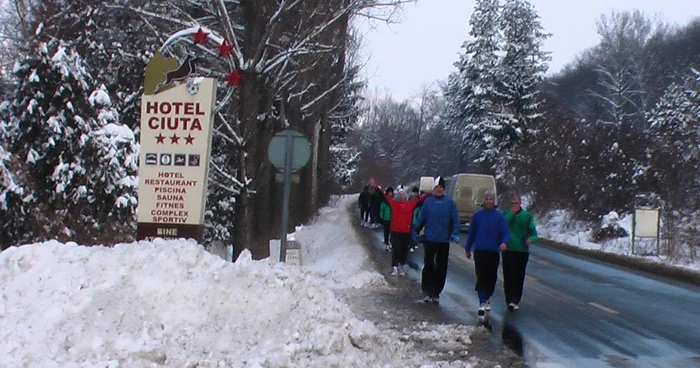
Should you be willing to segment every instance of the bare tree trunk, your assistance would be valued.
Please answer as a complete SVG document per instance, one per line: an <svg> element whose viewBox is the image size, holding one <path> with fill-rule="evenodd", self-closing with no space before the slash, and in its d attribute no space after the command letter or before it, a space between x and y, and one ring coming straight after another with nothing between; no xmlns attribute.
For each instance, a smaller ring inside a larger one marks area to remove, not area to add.
<svg viewBox="0 0 700 368"><path fill-rule="evenodd" d="M319 145L321 126L321 122L319 122L314 124L313 130L312 145L312 155L311 166L312 174L311 182L312 180L311 189L311 201L310 205L311 207L311 211L316 211L318 208L318 189L319 175L318 171L319 163Z"/></svg>

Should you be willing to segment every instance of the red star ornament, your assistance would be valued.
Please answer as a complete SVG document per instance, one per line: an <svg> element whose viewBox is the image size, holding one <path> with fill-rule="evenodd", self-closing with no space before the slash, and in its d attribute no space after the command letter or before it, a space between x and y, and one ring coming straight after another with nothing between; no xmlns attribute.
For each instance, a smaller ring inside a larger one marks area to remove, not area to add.
<svg viewBox="0 0 700 368"><path fill-rule="evenodd" d="M229 86L240 86L241 81L243 77L243 75L236 70L235 69L231 71L231 73L226 76L227 84Z"/></svg>
<svg viewBox="0 0 700 368"><path fill-rule="evenodd" d="M171 144L179 144L179 141L180 137L175 134L172 135L174 136L169 137L171 141Z"/></svg>
<svg viewBox="0 0 700 368"><path fill-rule="evenodd" d="M190 134L189 133L187 137L185 137L186 143L184 144L189 145L193 145L194 137L190 136L192 135Z"/></svg>
<svg viewBox="0 0 700 368"><path fill-rule="evenodd" d="M156 144L164 144L164 141L166 137L161 134L163 133L159 133L159 134L160 135L156 136L156 140L157 140Z"/></svg>
<svg viewBox="0 0 700 368"><path fill-rule="evenodd" d="M194 33L194 44L206 44L208 37L209 33L206 32L200 27L196 33Z"/></svg>
<svg viewBox="0 0 700 368"><path fill-rule="evenodd" d="M221 45L218 46L218 55L219 57L223 56L227 56L230 55L234 47L230 44L229 44L227 40L224 40Z"/></svg>

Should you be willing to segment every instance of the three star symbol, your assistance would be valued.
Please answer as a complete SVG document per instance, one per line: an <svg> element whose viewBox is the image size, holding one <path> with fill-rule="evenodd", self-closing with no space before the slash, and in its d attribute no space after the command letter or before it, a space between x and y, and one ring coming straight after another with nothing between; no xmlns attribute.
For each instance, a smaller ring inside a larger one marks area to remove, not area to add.
<svg viewBox="0 0 700 368"><path fill-rule="evenodd" d="M159 135L155 136L156 140L156 144L165 144L164 142L166 138L169 138L171 144L179 144L179 140L182 138L186 139L185 140L185 145L193 145L194 143L195 137L194 137L190 134L189 133L186 137L182 136L178 136L175 132L172 136L168 137L164 136L161 132Z"/></svg>

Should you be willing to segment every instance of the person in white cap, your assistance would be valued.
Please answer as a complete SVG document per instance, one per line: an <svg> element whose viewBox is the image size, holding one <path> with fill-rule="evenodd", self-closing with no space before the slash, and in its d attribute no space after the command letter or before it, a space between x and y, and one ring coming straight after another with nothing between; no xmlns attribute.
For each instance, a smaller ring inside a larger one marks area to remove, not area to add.
<svg viewBox="0 0 700 368"><path fill-rule="evenodd" d="M439 303L440 294L444 288L447 272L450 242L459 243L459 220L456 203L449 196L445 195L445 180L441 177L437 177L434 182L433 195L425 200L415 224L415 232L420 233L421 229L425 229L423 242L424 246L424 267L422 273L421 286L425 302Z"/></svg>

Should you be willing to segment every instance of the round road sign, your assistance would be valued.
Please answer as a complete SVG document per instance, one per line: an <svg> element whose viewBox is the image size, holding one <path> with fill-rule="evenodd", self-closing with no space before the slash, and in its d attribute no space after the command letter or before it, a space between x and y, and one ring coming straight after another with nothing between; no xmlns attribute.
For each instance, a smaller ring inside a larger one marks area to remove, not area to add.
<svg viewBox="0 0 700 368"><path fill-rule="evenodd" d="M272 139L268 148L268 155L271 162L278 170L283 170L285 166L285 158L287 150L286 143L288 135L291 139L290 142L292 145L292 163L291 168L293 172L304 167L307 163L310 157L311 151L311 147L310 143L303 134L293 130L285 130L276 134Z"/></svg>

